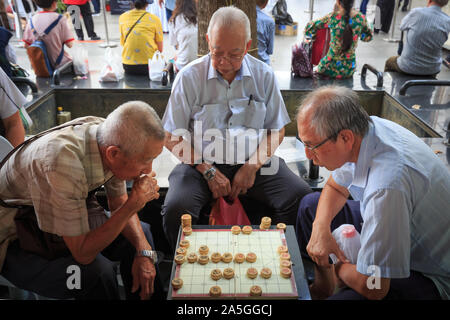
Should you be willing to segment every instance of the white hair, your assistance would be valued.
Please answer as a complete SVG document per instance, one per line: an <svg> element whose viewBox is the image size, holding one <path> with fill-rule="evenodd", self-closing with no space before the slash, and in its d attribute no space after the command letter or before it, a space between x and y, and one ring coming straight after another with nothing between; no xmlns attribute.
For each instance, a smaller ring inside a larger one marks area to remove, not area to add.
<svg viewBox="0 0 450 320"><path fill-rule="evenodd" d="M251 32L250 21L245 12L240 9L233 6L228 6L226 7L222 7L215 11L210 20L208 27L207 34L209 39L211 39L211 34L214 28L219 29L223 27L236 28L236 25L240 25L244 27L246 39L246 44L251 38Z"/></svg>
<svg viewBox="0 0 450 320"><path fill-rule="evenodd" d="M124 153L128 156L142 152L144 144L151 138L158 140L164 140L165 134L161 121L155 110L151 106L144 102L140 101L130 101L121 105L108 115L105 121L99 126L97 138L99 145L104 147L109 146L119 146Z"/></svg>

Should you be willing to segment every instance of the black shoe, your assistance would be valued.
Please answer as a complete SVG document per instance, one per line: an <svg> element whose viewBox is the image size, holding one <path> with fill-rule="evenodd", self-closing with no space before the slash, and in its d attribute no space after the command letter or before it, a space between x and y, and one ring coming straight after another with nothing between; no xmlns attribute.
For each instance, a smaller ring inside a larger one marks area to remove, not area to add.
<svg viewBox="0 0 450 320"><path fill-rule="evenodd" d="M402 12L406 12L407 11L407 7L405 6L403 6L401 10Z"/></svg>
<svg viewBox="0 0 450 320"><path fill-rule="evenodd" d="M170 69L169 67L169 78L171 83L173 83L174 79L174 65L172 65Z"/></svg>
<svg viewBox="0 0 450 320"><path fill-rule="evenodd" d="M380 29L378 29L374 28L374 33L377 34L379 33Z"/></svg>
<svg viewBox="0 0 450 320"><path fill-rule="evenodd" d="M100 40L102 39L98 36L96 35L89 38L92 40Z"/></svg>

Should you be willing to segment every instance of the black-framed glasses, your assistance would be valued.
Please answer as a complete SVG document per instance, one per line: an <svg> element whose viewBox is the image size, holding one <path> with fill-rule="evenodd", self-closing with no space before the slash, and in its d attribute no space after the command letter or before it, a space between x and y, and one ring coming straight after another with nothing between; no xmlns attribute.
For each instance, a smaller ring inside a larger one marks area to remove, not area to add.
<svg viewBox="0 0 450 320"><path fill-rule="evenodd" d="M313 152L318 148L323 145L328 141L333 138L337 136L337 134L334 134L330 136L326 138L326 139L314 146L310 146L306 144L297 136L298 140L303 144L305 148L312 152Z"/></svg>

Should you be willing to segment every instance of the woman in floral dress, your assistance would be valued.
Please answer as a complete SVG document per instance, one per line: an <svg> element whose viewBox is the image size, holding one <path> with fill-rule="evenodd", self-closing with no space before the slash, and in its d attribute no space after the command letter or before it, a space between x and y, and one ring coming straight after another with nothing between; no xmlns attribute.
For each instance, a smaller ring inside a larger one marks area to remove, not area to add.
<svg viewBox="0 0 450 320"><path fill-rule="evenodd" d="M351 77L356 69L355 55L358 39L367 42L372 40L373 32L368 23L364 15L352 9L354 0L336 0L335 8L333 12L320 19L310 22L306 25L304 33L306 37L311 37L314 42L317 31L324 28L330 28L330 45L328 53L321 59L318 68L318 73L329 77L338 79Z"/></svg>

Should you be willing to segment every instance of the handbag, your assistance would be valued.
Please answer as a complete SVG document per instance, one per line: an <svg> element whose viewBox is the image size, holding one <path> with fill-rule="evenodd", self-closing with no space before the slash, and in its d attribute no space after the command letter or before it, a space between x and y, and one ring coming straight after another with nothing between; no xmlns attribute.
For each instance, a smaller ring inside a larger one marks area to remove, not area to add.
<svg viewBox="0 0 450 320"><path fill-rule="evenodd" d="M328 28L325 28L317 30L316 37L312 44L311 53L311 62L314 66L319 64L321 59L328 53L330 42L330 29Z"/></svg>
<svg viewBox="0 0 450 320"><path fill-rule="evenodd" d="M216 200L216 201L212 208L209 218L209 225L249 225L251 224L245 211L241 203L238 198L232 200L221 197Z"/></svg>
<svg viewBox="0 0 450 320"><path fill-rule="evenodd" d="M50 260L69 255L70 252L61 236L45 232L40 229L37 220L36 214L33 206L25 205L9 205L0 198L0 205L9 208L19 208L14 218L20 247L26 251L31 252ZM28 144L42 136L50 132L70 126L78 125L83 123L74 122L76 123L64 124L40 133L23 142L10 151L0 163L0 169L15 152L23 146Z"/></svg>
<svg viewBox="0 0 450 320"><path fill-rule="evenodd" d="M291 71L294 76L303 77L313 77L313 67L311 61L311 43L304 41L299 44L295 44L292 48L292 54Z"/></svg>

